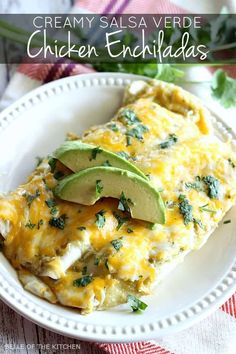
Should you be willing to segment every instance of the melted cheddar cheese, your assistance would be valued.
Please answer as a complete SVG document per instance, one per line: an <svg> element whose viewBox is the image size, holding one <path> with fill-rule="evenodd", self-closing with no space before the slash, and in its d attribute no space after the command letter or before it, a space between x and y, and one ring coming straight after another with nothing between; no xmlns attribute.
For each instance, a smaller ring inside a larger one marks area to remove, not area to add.
<svg viewBox="0 0 236 354"><path fill-rule="evenodd" d="M52 172L47 159L39 165L24 185L0 200L0 224L1 232L4 237L4 253L18 273L21 281L26 289L50 301L79 308L83 314L98 309L104 309L125 302L128 294L136 295L149 294L156 283L160 280L166 265L179 263L187 253L202 246L228 210L232 207L236 199L236 157L232 150L230 142L222 142L215 135L209 121L209 113L195 97L178 87L157 81L148 83L134 83L126 90L124 103L110 123L90 128L80 139L84 142L103 147L113 152L126 154L127 158L148 176L152 185L160 190L166 206L166 224L150 226L147 222L131 219L127 214L118 210L118 201L110 198L101 199L94 206L85 206L56 199L53 194L53 188L57 185L56 173ZM142 127L137 129L124 118L125 110L134 113ZM211 187L206 181L208 175L216 181L217 195L211 195ZM56 172L67 174L72 173L57 162ZM185 208L191 206L192 218L190 222L185 220ZM104 223L102 227L97 222L97 216L101 211ZM71 139L78 139L73 133Z"/></svg>

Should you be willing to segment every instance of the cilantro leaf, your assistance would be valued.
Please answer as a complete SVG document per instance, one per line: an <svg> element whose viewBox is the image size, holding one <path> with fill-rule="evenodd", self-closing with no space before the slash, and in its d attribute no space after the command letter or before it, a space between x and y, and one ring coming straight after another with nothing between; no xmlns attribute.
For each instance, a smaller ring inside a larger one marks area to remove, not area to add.
<svg viewBox="0 0 236 354"><path fill-rule="evenodd" d="M104 210L100 210L99 212L95 214L96 218L96 224L98 228L103 228L105 224L106 219L105 218L104 213L105 215L105 211Z"/></svg>
<svg viewBox="0 0 236 354"><path fill-rule="evenodd" d="M114 247L116 251L119 251L122 246L123 246L122 241L121 239L114 239L116 240L112 240L111 243L113 247Z"/></svg>
<svg viewBox="0 0 236 354"><path fill-rule="evenodd" d="M116 219L118 223L116 230L119 230L125 222L129 220L130 219L126 217L124 218L117 213L118 212L113 212L113 214Z"/></svg>
<svg viewBox="0 0 236 354"><path fill-rule="evenodd" d="M133 125L137 123L140 123L141 122L139 118L137 116L133 110L129 109L124 109L121 113L121 117L124 119L128 126L129 125Z"/></svg>
<svg viewBox="0 0 236 354"><path fill-rule="evenodd" d="M79 287L85 287L92 282L93 279L92 276L88 275L86 275L82 277L74 280L73 283L74 286Z"/></svg>
<svg viewBox="0 0 236 354"><path fill-rule="evenodd" d="M161 149L165 149L170 147L175 144L178 140L177 136L174 134L169 134L169 136L167 140L159 144L159 146Z"/></svg>
<svg viewBox="0 0 236 354"><path fill-rule="evenodd" d="M121 156L121 157L126 159L129 160L130 156L129 154L123 151L122 151L115 153L119 156Z"/></svg>
<svg viewBox="0 0 236 354"><path fill-rule="evenodd" d="M130 198L127 199L124 193L125 192L122 192L119 200L118 209L122 211L130 212L130 206L128 205L133 205L133 203Z"/></svg>
<svg viewBox="0 0 236 354"><path fill-rule="evenodd" d="M206 176L202 178L203 181L206 185L208 189L208 194L209 198L213 199L213 198L217 199L219 196L219 187L220 185L219 180L212 176Z"/></svg>
<svg viewBox="0 0 236 354"><path fill-rule="evenodd" d="M184 224L187 225L191 222L193 221L193 217L192 212L193 208L190 204L186 197L184 195L180 195L179 198L180 203L179 204L179 210L181 215L183 216L184 220Z"/></svg>
<svg viewBox="0 0 236 354"><path fill-rule="evenodd" d="M57 206L56 205L56 201L53 199L49 199L45 201L45 202L49 209L50 208Z"/></svg>
<svg viewBox="0 0 236 354"><path fill-rule="evenodd" d="M133 312L138 312L136 311L140 310L144 311L148 306L148 305L136 297L132 295L128 295L127 297L127 301L130 307L132 308Z"/></svg>
<svg viewBox="0 0 236 354"><path fill-rule="evenodd" d="M228 108L236 105L236 79L234 79L228 76L226 72L220 69L214 73L212 80L212 84L211 86L212 96L217 99L218 99L221 104L226 108Z"/></svg>
<svg viewBox="0 0 236 354"><path fill-rule="evenodd" d="M96 148L92 149L91 153L91 157L89 158L90 162L92 160L96 160L97 154L101 153L102 151L103 150L99 147L94 147Z"/></svg>
<svg viewBox="0 0 236 354"><path fill-rule="evenodd" d="M53 227L58 228L62 230L64 230L65 225L65 221L67 217L66 216L65 214L64 214L59 217L52 217L49 221L49 225Z"/></svg>
<svg viewBox="0 0 236 354"><path fill-rule="evenodd" d="M97 180L96 183L96 197L99 197L100 196L102 191L103 191L103 187L101 183L101 180Z"/></svg>
<svg viewBox="0 0 236 354"><path fill-rule="evenodd" d="M31 230L35 228L34 227L37 225L35 224L33 224L29 219L28 223L25 224L25 227L31 229Z"/></svg>
<svg viewBox="0 0 236 354"><path fill-rule="evenodd" d="M26 192L24 193L23 194L24 198L25 197L28 207L30 207L33 201L40 196L40 191L37 189L35 192L35 194L31 194Z"/></svg>
<svg viewBox="0 0 236 354"><path fill-rule="evenodd" d="M157 64L157 73L155 77L157 79L167 82L174 82L181 78L185 75L184 71L178 69L172 65L170 64Z"/></svg>

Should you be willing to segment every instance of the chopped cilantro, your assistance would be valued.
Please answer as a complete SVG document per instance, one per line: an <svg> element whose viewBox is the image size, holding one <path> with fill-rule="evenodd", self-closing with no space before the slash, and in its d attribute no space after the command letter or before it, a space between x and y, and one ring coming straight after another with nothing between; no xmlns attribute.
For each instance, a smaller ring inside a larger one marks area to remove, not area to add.
<svg viewBox="0 0 236 354"><path fill-rule="evenodd" d="M137 116L133 110L129 109L124 109L121 113L121 117L124 118L124 119L128 126L129 125L133 125L139 123L140 123L140 119Z"/></svg>
<svg viewBox="0 0 236 354"><path fill-rule="evenodd" d="M140 310L144 311L147 307L148 305L136 297L132 295L128 295L127 297L127 301L130 307L132 308L133 312L138 312L136 311Z"/></svg>
<svg viewBox="0 0 236 354"><path fill-rule="evenodd" d="M62 230L63 230L65 226L65 222L66 218L67 218L65 214L63 214L59 217L52 217L49 221L49 225L53 227L58 228Z"/></svg>
<svg viewBox="0 0 236 354"><path fill-rule="evenodd" d="M52 207L50 210L50 214L52 215L56 215L58 211L58 208L56 207Z"/></svg>
<svg viewBox="0 0 236 354"><path fill-rule="evenodd" d="M126 146L131 146L132 145L132 141L130 136L126 136Z"/></svg>
<svg viewBox="0 0 236 354"><path fill-rule="evenodd" d="M35 229L33 228L37 225L35 224L33 224L29 219L28 223L24 224L26 225L24 226L30 229Z"/></svg>
<svg viewBox="0 0 236 354"><path fill-rule="evenodd" d="M187 196L181 195L179 197L179 210L184 219L184 224L187 225L191 222L193 221L193 217L192 212L193 209L186 197Z"/></svg>
<svg viewBox="0 0 236 354"><path fill-rule="evenodd" d="M73 281L73 285L77 287L85 287L92 282L93 279L92 276L88 275L86 275Z"/></svg>
<svg viewBox="0 0 236 354"><path fill-rule="evenodd" d="M84 266L82 269L82 275L86 275L87 271L87 266Z"/></svg>
<svg viewBox="0 0 236 354"><path fill-rule="evenodd" d="M55 199L49 199L45 201L45 202L49 209L50 208L55 207L56 206L56 202Z"/></svg>
<svg viewBox="0 0 236 354"><path fill-rule="evenodd" d="M48 161L48 163L51 169L52 174L55 170L57 160L55 158L51 157L50 157Z"/></svg>
<svg viewBox="0 0 236 354"><path fill-rule="evenodd" d="M126 217L124 218L117 213L118 212L113 212L113 214L116 219L118 223L117 228L115 229L119 230L125 222L129 220L130 219Z"/></svg>
<svg viewBox="0 0 236 354"><path fill-rule="evenodd" d="M89 159L90 161L95 160L96 160L97 154L101 153L102 151L103 150L99 147L94 147L96 148L92 149L91 153L91 157Z"/></svg>
<svg viewBox="0 0 236 354"><path fill-rule="evenodd" d="M200 177L198 175L197 177L196 175L195 180L196 181L192 182L185 183L185 187L188 189L193 189L197 191L204 191L203 183L202 182Z"/></svg>
<svg viewBox="0 0 236 354"><path fill-rule="evenodd" d="M101 183L101 180L96 180L96 197L99 197L100 196L102 191L103 191L103 187Z"/></svg>
<svg viewBox="0 0 236 354"><path fill-rule="evenodd" d="M112 166L109 161L110 160L107 160L103 162L102 166L109 167L111 167Z"/></svg>
<svg viewBox="0 0 236 354"><path fill-rule="evenodd" d="M130 208L129 205L134 205L130 198L126 199L124 192L122 192L119 200L118 209L122 211L130 212Z"/></svg>
<svg viewBox="0 0 236 354"><path fill-rule="evenodd" d="M199 207L199 210L202 211L208 212L211 213L216 213L216 210L215 210L208 208L208 204L206 204L204 205Z"/></svg>
<svg viewBox="0 0 236 354"><path fill-rule="evenodd" d="M218 179L212 176L206 176L202 178L203 181L206 185L208 189L208 194L209 198L213 199L213 198L217 199L219 196L219 184L220 186Z"/></svg>
<svg viewBox="0 0 236 354"><path fill-rule="evenodd" d="M141 124L138 125L129 130L127 130L126 134L127 138L130 137L135 138L140 141L143 141L144 137L143 139L143 134L149 131L149 130L145 125Z"/></svg>
<svg viewBox="0 0 236 354"><path fill-rule="evenodd" d="M87 230L86 229L86 227L82 226L79 226L77 229L81 231Z"/></svg>
<svg viewBox="0 0 236 354"><path fill-rule="evenodd" d="M231 223L231 220L226 220L222 223L224 224L228 224Z"/></svg>
<svg viewBox="0 0 236 354"><path fill-rule="evenodd" d="M99 212L95 214L96 218L96 224L98 228L103 228L105 224L106 219L105 218L104 213L105 215L105 211L104 210L100 210Z"/></svg>
<svg viewBox="0 0 236 354"><path fill-rule="evenodd" d="M112 240L111 243L113 247L114 247L116 251L119 251L122 246L123 246L122 241L121 239L114 239L116 240Z"/></svg>
<svg viewBox="0 0 236 354"><path fill-rule="evenodd" d="M176 135L174 134L169 134L168 139L165 141L159 144L159 146L161 149L165 149L170 147L176 143L177 143L178 139Z"/></svg>
<svg viewBox="0 0 236 354"><path fill-rule="evenodd" d="M234 162L233 162L231 158L229 158L228 161L232 168L234 169L236 166Z"/></svg>
<svg viewBox="0 0 236 354"><path fill-rule="evenodd" d="M129 154L123 151L122 151L115 153L119 156L121 156L121 157L126 159L129 160L130 156Z"/></svg>
<svg viewBox="0 0 236 354"><path fill-rule="evenodd" d="M36 194L30 194L26 192L22 195L25 197L28 207L30 207L33 201L40 196L40 191L37 189L35 193Z"/></svg>
<svg viewBox="0 0 236 354"><path fill-rule="evenodd" d="M109 271L108 259L106 259L104 263L105 266L108 270Z"/></svg>
<svg viewBox="0 0 236 354"><path fill-rule="evenodd" d="M236 79L229 77L226 72L220 69L219 69L213 74L212 84L211 88L213 97L219 100L222 105L226 108L228 108L236 104Z"/></svg>
<svg viewBox="0 0 236 354"><path fill-rule="evenodd" d="M194 225L198 225L200 228L205 229L204 225L202 224L201 220L194 218L193 217L193 221Z"/></svg>
<svg viewBox="0 0 236 354"><path fill-rule="evenodd" d="M59 180L64 177L64 173L62 171L59 171L55 172L53 176L55 179Z"/></svg>
<svg viewBox="0 0 236 354"><path fill-rule="evenodd" d="M108 126L112 131L116 132L120 131L119 130L116 124L114 123L110 123Z"/></svg>
<svg viewBox="0 0 236 354"><path fill-rule="evenodd" d="M127 228L127 233L133 233L133 229L129 228Z"/></svg>
<svg viewBox="0 0 236 354"><path fill-rule="evenodd" d="M40 229L40 226L42 226L44 222L41 218L38 222L37 227L37 229Z"/></svg>

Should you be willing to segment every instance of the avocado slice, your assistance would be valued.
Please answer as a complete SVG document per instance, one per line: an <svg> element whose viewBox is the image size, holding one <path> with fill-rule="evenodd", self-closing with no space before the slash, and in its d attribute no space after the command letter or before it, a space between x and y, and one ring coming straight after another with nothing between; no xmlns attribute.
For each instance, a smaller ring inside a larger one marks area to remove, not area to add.
<svg viewBox="0 0 236 354"><path fill-rule="evenodd" d="M147 180L147 178L144 173L131 163L124 158L114 153L104 149L100 147L89 144L84 143L80 141L68 141L63 144L55 151L53 155L57 159L74 172L78 172L84 169L93 167L98 166L104 166L115 167L130 171L134 173Z"/></svg>
<svg viewBox="0 0 236 354"><path fill-rule="evenodd" d="M71 175L61 180L56 187L54 191L55 195L61 199L86 205L92 205L98 200L103 197L111 197L120 199L119 209L130 212L133 218L144 220L153 223L165 224L165 206L159 193L150 183L139 176L129 171L113 167L114 168L101 166L99 167L92 167Z"/></svg>

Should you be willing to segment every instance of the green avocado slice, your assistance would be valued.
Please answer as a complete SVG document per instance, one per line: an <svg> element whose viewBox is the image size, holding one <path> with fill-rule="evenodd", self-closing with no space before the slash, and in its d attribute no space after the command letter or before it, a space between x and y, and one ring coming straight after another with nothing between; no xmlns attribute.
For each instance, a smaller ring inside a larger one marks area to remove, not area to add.
<svg viewBox="0 0 236 354"><path fill-rule="evenodd" d="M131 163L124 158L114 153L99 147L89 144L84 143L80 141L68 141L63 144L55 151L53 155L57 159L74 172L78 172L84 169L93 167L98 166L104 166L115 167L130 171L136 174L145 179L147 179L144 173Z"/></svg>
<svg viewBox="0 0 236 354"><path fill-rule="evenodd" d="M113 167L105 167L92 167L71 175L65 178L59 182L54 191L55 195L61 199L85 205L92 205L98 200L103 197L111 197L120 199L121 210L130 212L132 217L138 219L148 221L152 223L156 223L165 224L165 206L159 193L150 183L139 176L129 171Z"/></svg>

